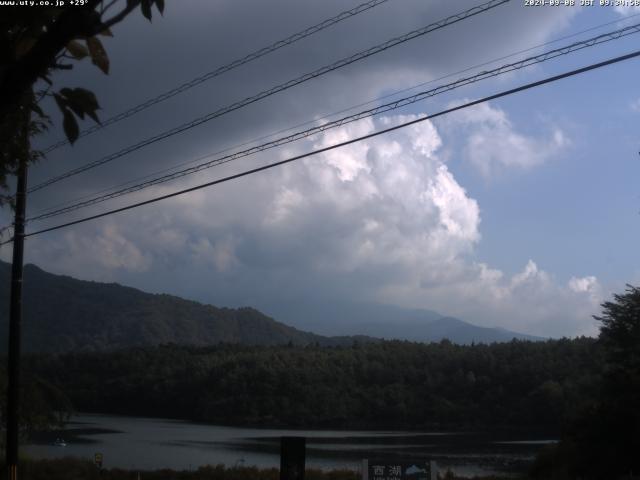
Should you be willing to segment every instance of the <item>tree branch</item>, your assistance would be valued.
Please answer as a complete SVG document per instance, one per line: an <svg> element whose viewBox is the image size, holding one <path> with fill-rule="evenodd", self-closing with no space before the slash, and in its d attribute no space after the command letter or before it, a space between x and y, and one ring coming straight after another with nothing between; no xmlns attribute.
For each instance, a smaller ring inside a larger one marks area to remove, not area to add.
<svg viewBox="0 0 640 480"><path fill-rule="evenodd" d="M119 0L113 0L105 6L103 1L102 7L101 14L103 14L107 12L110 8L116 4Z"/></svg>
<svg viewBox="0 0 640 480"><path fill-rule="evenodd" d="M51 85L49 85L45 90L41 91L35 101L36 104L39 104L41 102L44 97L48 96L49 92L51 88Z"/></svg>
<svg viewBox="0 0 640 480"><path fill-rule="evenodd" d="M22 103L24 95L35 83L39 77L45 78L48 70L55 65L57 55L63 52L69 42L74 39L91 37L103 31L121 21L140 4L140 0L129 1L124 9L106 22L101 22L101 15L95 10L103 0L89 0L85 7L65 9L48 27L28 53L17 61L8 65L0 79L0 125Z"/></svg>
<svg viewBox="0 0 640 480"><path fill-rule="evenodd" d="M140 4L140 0L134 0L136 1L129 2L125 8L119 13L115 15L110 19L101 23L100 27L96 29L93 35L98 34L123 20L126 16L134 10Z"/></svg>

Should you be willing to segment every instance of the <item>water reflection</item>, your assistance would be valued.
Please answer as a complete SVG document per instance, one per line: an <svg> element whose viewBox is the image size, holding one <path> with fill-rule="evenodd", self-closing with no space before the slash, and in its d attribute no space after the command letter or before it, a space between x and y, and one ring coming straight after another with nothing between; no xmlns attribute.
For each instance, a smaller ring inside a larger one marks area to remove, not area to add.
<svg viewBox="0 0 640 480"><path fill-rule="evenodd" d="M104 415L79 415L74 417L64 432L55 432L52 438L61 437L68 443L66 447L55 446L47 437L25 447L26 452L34 458L55 458L70 456L92 459L97 451L103 454L104 466L145 470L164 468L187 470L206 464L215 464L272 467L279 467L279 436L305 436L307 440L307 463L309 467L326 469L339 468L360 469L362 458L429 458L437 460L441 468L450 468L460 475L472 475L514 472L526 468L539 448L553 439L516 436L512 438L498 437L472 432L461 433L439 432L361 431L265 429L218 426L172 420Z"/></svg>

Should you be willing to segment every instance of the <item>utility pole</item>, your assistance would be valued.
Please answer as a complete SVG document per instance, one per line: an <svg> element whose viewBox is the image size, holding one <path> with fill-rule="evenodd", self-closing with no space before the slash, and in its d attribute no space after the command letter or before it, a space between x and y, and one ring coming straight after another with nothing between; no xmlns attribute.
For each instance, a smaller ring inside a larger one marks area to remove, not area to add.
<svg viewBox="0 0 640 480"><path fill-rule="evenodd" d="M280 480L304 480L305 472L306 437L289 437L283 436L281 440Z"/></svg>
<svg viewBox="0 0 640 480"><path fill-rule="evenodd" d="M30 118L27 113L25 125L22 130L24 150L18 164L14 228L11 289L9 334L7 406L6 450L7 474L8 480L18 480L18 453L19 419L20 343L20 334L22 314L23 255L24 251L24 236L26 201L27 169L27 161L29 154L29 135L28 130Z"/></svg>

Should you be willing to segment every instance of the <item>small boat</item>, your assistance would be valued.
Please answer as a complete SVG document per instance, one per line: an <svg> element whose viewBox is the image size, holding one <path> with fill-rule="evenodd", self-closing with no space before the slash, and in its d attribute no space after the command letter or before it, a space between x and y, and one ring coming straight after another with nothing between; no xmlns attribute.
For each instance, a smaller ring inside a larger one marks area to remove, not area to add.
<svg viewBox="0 0 640 480"><path fill-rule="evenodd" d="M65 447L67 446L67 443L61 438L56 438L56 439L53 443L54 446Z"/></svg>

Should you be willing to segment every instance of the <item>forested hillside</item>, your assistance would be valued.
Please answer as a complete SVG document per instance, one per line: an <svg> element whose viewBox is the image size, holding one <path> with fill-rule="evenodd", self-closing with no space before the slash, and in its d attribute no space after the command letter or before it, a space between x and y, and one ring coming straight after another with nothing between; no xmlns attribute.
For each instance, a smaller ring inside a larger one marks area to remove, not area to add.
<svg viewBox="0 0 640 480"><path fill-rule="evenodd" d="M572 415L577 414L591 397L601 364L594 339L582 339L535 342L516 341L490 345L458 346L447 341L429 345L406 342L384 342L377 344L356 344L351 347L254 347L227 345L205 348L183 347L172 345L107 353L82 353L57 356L32 356L27 359L28 369L56 385L69 396L75 407L81 411L183 418L225 424L354 427L372 428L438 426L465 428L472 426L499 427L543 427L555 431Z"/></svg>
<svg viewBox="0 0 640 480"><path fill-rule="evenodd" d="M454 318L441 316L435 312L402 309L383 305L359 304L349 311L355 321L365 315L370 321L363 323L354 323L347 336L335 323L345 323L345 319L329 307L308 313L312 316L325 311L322 321L327 327L333 325L335 332L329 327L328 335L319 335L298 329L277 321L253 308L220 308L164 294L152 294L114 283L104 283L78 280L68 276L50 274L33 265L26 265L24 272L24 293L23 350L29 352L101 351L138 346L150 346L171 343L201 346L214 345L221 342L251 345L284 345L290 342L297 345L317 343L324 345L351 345L353 341L366 342L378 341L375 337L421 341L439 341L444 338L460 343L508 341L515 338L532 340L536 338L496 328L479 327ZM0 331L8 331L10 265L0 261ZM6 352L6 342L0 342L0 352Z"/></svg>
<svg viewBox="0 0 640 480"><path fill-rule="evenodd" d="M276 321L253 308L228 309L206 305L169 295L148 293L120 285L78 280L70 277L50 274L33 265L26 265L24 273L24 315L22 339L24 352L39 352L99 351L136 346L147 346L170 343L205 346L221 342L257 345L307 344L317 342L324 345L352 344L354 337L326 337L299 330ZM10 265L0 261L0 331L8 332L8 317ZM0 342L0 352L6 352L7 342ZM367 341L366 337L357 337L361 341Z"/></svg>

